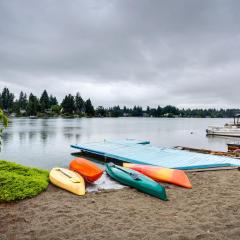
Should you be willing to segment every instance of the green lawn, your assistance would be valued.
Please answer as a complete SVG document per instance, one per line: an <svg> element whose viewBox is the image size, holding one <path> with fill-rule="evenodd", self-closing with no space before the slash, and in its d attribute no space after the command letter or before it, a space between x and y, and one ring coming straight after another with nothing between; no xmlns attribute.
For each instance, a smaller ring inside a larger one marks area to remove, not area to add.
<svg viewBox="0 0 240 240"><path fill-rule="evenodd" d="M48 178L49 173L48 171L42 170L35 168L31 168L27 167L14 163L2 160L0 160L0 202L6 202L16 200L20 200L25 198L34 197L47 188L49 181L49 176Z"/></svg>

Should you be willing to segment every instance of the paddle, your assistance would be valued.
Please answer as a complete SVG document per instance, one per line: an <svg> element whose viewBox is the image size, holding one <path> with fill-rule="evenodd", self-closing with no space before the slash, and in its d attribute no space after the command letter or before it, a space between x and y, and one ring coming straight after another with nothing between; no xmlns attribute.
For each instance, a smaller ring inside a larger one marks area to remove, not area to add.
<svg viewBox="0 0 240 240"><path fill-rule="evenodd" d="M113 163L110 162L109 165L110 167L114 167L126 173L131 176L134 180L141 180L139 176L139 174L134 173L127 171L122 168L119 167Z"/></svg>
<svg viewBox="0 0 240 240"><path fill-rule="evenodd" d="M73 178L73 177L62 170L60 169L56 169L56 170L61 172L63 175L67 176L70 180L71 181L74 183L80 183L80 181Z"/></svg>

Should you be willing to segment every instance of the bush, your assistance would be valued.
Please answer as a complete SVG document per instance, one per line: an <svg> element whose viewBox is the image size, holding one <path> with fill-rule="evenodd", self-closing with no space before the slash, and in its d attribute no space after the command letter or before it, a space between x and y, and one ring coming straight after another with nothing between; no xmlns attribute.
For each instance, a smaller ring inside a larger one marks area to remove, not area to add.
<svg viewBox="0 0 240 240"><path fill-rule="evenodd" d="M30 197L33 197L37 195L48 187L49 180L48 175L49 175L48 171L42 170L35 168L31 168L27 167L14 163L0 160L0 201L4 202L8 201L19 200Z"/></svg>

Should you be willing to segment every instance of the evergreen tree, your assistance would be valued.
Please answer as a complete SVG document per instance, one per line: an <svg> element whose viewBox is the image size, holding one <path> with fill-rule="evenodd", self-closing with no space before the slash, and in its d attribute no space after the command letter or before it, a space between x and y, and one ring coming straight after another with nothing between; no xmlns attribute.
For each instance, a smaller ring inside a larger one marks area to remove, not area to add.
<svg viewBox="0 0 240 240"><path fill-rule="evenodd" d="M75 110L75 106L74 97L70 94L68 95L66 95L62 102L61 107L62 105L63 112L69 114L73 114L73 113Z"/></svg>
<svg viewBox="0 0 240 240"><path fill-rule="evenodd" d="M77 113L81 113L85 112L85 103L81 96L79 92L78 92L75 97L75 105L76 111Z"/></svg>
<svg viewBox="0 0 240 240"><path fill-rule="evenodd" d="M14 101L12 109L13 112L19 114L20 112L20 107L19 100L15 100L17 101Z"/></svg>
<svg viewBox="0 0 240 240"><path fill-rule="evenodd" d="M50 108L52 106L58 105L58 103L57 98L51 95L50 95L49 100L49 104Z"/></svg>
<svg viewBox="0 0 240 240"><path fill-rule="evenodd" d="M13 106L14 99L14 95L12 92L11 94L8 88L4 88L1 95L1 100L3 109L8 111L10 112Z"/></svg>
<svg viewBox="0 0 240 240"><path fill-rule="evenodd" d="M24 93L21 91L20 93L18 103L19 101L19 108L23 110L26 110L27 108L28 100L27 102L27 97L26 93Z"/></svg>
<svg viewBox="0 0 240 240"><path fill-rule="evenodd" d="M36 116L38 112L40 109L39 102L36 96L35 97L32 93L29 95L29 99L27 107L27 111L28 115L32 116Z"/></svg>
<svg viewBox="0 0 240 240"><path fill-rule="evenodd" d="M114 107L110 109L111 115L113 117L120 117L122 114L122 112L119 106L114 106Z"/></svg>
<svg viewBox="0 0 240 240"><path fill-rule="evenodd" d="M179 109L173 106L169 105L165 106L162 110L162 114L165 115L163 114L168 114L170 116L179 115Z"/></svg>
<svg viewBox="0 0 240 240"><path fill-rule="evenodd" d="M150 111L150 116L157 117L157 110L155 108L151 108Z"/></svg>
<svg viewBox="0 0 240 240"><path fill-rule="evenodd" d="M48 94L46 90L44 90L40 98L40 104L42 113L43 112L48 109L50 108L50 102Z"/></svg>
<svg viewBox="0 0 240 240"><path fill-rule="evenodd" d="M96 116L101 117L106 117L106 113L107 113L103 106L98 106L98 108L96 110Z"/></svg>
<svg viewBox="0 0 240 240"><path fill-rule="evenodd" d="M163 111L161 107L159 105L156 110L157 117L161 117L163 115Z"/></svg>
<svg viewBox="0 0 240 240"><path fill-rule="evenodd" d="M132 113L132 116L139 117L143 115L142 108L143 107L138 106L134 106Z"/></svg>
<svg viewBox="0 0 240 240"><path fill-rule="evenodd" d="M149 117L150 115L150 108L151 107L147 106L146 112L148 115Z"/></svg>
<svg viewBox="0 0 240 240"><path fill-rule="evenodd" d="M88 99L85 104L85 111L87 115L87 116L92 117L95 115L95 111L90 99Z"/></svg>

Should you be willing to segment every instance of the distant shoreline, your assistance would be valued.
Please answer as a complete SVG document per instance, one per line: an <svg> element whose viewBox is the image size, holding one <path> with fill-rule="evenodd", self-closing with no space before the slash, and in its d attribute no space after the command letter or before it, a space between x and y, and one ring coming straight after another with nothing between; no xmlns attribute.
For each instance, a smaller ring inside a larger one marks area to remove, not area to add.
<svg viewBox="0 0 240 240"><path fill-rule="evenodd" d="M59 116L38 117L31 118L30 116L9 116L10 119L17 119L22 118L35 120L33 119L55 119L59 118L64 119L78 119L76 118L83 119L87 119L96 118L100 119L103 118L110 119L127 118L125 119L132 118L137 118L142 119L140 118L149 119L231 119L231 117L176 117L154 117L136 116L130 116L108 117L103 117L95 116L91 117L83 116L63 116L59 115Z"/></svg>
<svg viewBox="0 0 240 240"><path fill-rule="evenodd" d="M18 98L5 87L0 94L0 107L7 115L14 116L29 116L30 118L41 117L45 118L47 117L62 116L66 118L81 117L145 117L168 118L175 118L179 117L190 118L223 118L234 117L235 115L240 113L240 109L235 108L229 109L217 108L210 108L206 109L200 108L181 108L171 105L152 107L149 106L145 107L141 107L142 102L131 107L117 105L110 107L104 107L102 106L94 107L90 98L84 100L78 92L74 95L70 94L66 95L62 101L58 102L57 98L44 90L40 97L34 95L30 92L29 96L21 91Z"/></svg>

